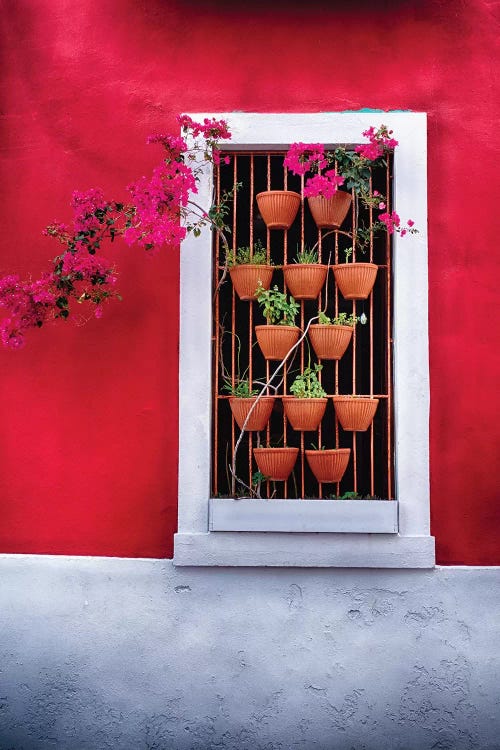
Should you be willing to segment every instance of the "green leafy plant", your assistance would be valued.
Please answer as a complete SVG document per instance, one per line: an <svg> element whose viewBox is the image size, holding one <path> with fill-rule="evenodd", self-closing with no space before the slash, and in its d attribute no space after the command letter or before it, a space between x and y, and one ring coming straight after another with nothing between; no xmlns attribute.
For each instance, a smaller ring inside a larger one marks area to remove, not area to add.
<svg viewBox="0 0 500 750"><path fill-rule="evenodd" d="M339 325L350 326L352 327L356 325L356 323L360 321L360 317L353 314L348 315L343 312L332 319L323 312L321 310L318 315L319 324L324 325Z"/></svg>
<svg viewBox="0 0 500 750"><path fill-rule="evenodd" d="M259 485L264 482L268 481L268 477L261 472L262 471L256 470L252 475L251 483L253 488L257 487Z"/></svg>
<svg viewBox="0 0 500 750"><path fill-rule="evenodd" d="M248 379L244 379L238 380L233 384L229 378L225 378L224 381L223 389L232 396L240 398L251 398L255 396L259 393L259 390L250 388L250 384Z"/></svg>
<svg viewBox="0 0 500 750"><path fill-rule="evenodd" d="M269 324L275 324L292 326L295 325L295 319L300 308L299 305L291 295L289 299L285 293L280 292L276 284L272 289L266 290L260 284L256 292L257 300L262 309L263 314Z"/></svg>
<svg viewBox="0 0 500 750"><path fill-rule="evenodd" d="M309 367L305 368L304 372L296 377L290 388L290 392L297 398L322 398L327 396L318 379L317 374L322 370L322 365L314 364L313 368Z"/></svg>
<svg viewBox="0 0 500 750"><path fill-rule="evenodd" d="M328 497L331 499L350 500L380 500L379 496L371 495L361 495L357 492L352 491L348 491L341 495L332 494Z"/></svg>
<svg viewBox="0 0 500 750"><path fill-rule="evenodd" d="M295 263L300 264L314 264L318 263L318 252L319 251L305 247L301 250L297 250L296 258L294 260Z"/></svg>
<svg viewBox="0 0 500 750"><path fill-rule="evenodd" d="M251 246L246 246L240 247L235 251L230 251L227 256L227 263L228 267L233 267L239 265L268 265L267 256L267 251L259 239Z"/></svg>
<svg viewBox="0 0 500 750"><path fill-rule="evenodd" d="M325 446L321 445L317 446L316 445L315 443L311 443L311 449L314 450L319 451L323 451L327 450Z"/></svg>

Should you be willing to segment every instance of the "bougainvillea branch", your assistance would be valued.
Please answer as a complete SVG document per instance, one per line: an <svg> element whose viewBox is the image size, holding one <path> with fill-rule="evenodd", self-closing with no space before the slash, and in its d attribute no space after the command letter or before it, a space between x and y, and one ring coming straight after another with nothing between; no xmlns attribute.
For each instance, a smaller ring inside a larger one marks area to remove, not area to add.
<svg viewBox="0 0 500 750"><path fill-rule="evenodd" d="M200 124L185 115L179 115L178 120L184 136L191 135L190 147L183 137L159 134L148 137L148 143L160 144L165 150L164 160L153 171L150 177L143 177L127 187L133 201L129 204L107 199L99 188L73 194L71 204L73 215L72 226L53 221L43 233L54 238L64 249L54 258L51 269L36 280L22 281L19 276L11 274L0 279L0 304L8 314L0 323L0 337L3 344L14 349L24 346L27 330L42 327L47 321L70 318L74 304L91 303L96 317L101 317L104 303L113 298L121 299L116 289L117 274L114 266L101 255L101 246L121 236L129 246L136 244L150 253L165 245L178 245L189 231L199 235L202 226L209 225L223 236L225 211L224 202L231 196L223 195L221 201L207 212L190 200L197 191L197 181L206 163L220 164L220 142L231 137L226 121L207 118Z"/></svg>
<svg viewBox="0 0 500 750"><path fill-rule="evenodd" d="M393 136L393 131L384 125L377 128L373 126L361 133L369 142L355 146L354 150L344 146L340 146L328 152L322 144L293 143L290 147L285 158L285 165L294 173L301 176L309 175L305 181L304 192L305 197L321 196L327 199L333 197L340 186L353 191L355 204L356 228L354 232L348 234L358 249L364 252L370 241L370 237L380 231L385 231L389 234L398 233L402 238L408 233L417 232L411 219L407 221L406 226L401 226L401 219L395 211L387 212L387 198L376 190L371 191L370 179L371 175L371 168L381 165L385 166L387 158L399 144ZM376 221L372 221L369 228L358 224L360 202L364 207L381 211Z"/></svg>

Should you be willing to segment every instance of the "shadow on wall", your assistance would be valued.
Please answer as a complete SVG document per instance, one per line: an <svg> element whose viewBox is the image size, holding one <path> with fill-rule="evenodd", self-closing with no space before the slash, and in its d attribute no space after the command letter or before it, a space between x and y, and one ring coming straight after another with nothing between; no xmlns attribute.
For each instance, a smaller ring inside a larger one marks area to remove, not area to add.
<svg viewBox="0 0 500 750"><path fill-rule="evenodd" d="M323 11L329 15L338 11L344 15L350 12L364 11L368 12L373 11L374 7L372 0L349 0L348 7L343 0L331 0L326 6L324 0L310 0L306 3L302 0L276 0L271 4L266 0L251 0L251 2L244 2L236 0L193 0L190 4L191 8L209 9L226 13L230 11L234 14L243 13L247 15L255 11L268 11L272 14L280 10L289 12L294 10L301 11L309 16L312 10ZM411 10L413 9L421 13L434 6L442 7L449 4L454 7L458 4L452 0L378 0L376 8L378 14L393 11L399 12L404 9Z"/></svg>

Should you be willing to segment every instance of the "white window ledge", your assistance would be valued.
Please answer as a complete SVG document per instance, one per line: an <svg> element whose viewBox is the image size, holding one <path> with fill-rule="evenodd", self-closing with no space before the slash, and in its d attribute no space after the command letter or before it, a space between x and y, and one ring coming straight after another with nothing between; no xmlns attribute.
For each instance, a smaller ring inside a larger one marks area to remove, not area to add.
<svg viewBox="0 0 500 750"><path fill-rule="evenodd" d="M434 568L434 538L429 536L401 536L397 534L300 533L254 532L212 532L205 533L176 533L174 562L176 566L316 567L410 568Z"/></svg>
<svg viewBox="0 0 500 750"><path fill-rule="evenodd" d="M210 500L209 531L216 531L287 532L388 533L393 534L398 532L398 505L397 501L373 500L264 499L241 499L218 498Z"/></svg>

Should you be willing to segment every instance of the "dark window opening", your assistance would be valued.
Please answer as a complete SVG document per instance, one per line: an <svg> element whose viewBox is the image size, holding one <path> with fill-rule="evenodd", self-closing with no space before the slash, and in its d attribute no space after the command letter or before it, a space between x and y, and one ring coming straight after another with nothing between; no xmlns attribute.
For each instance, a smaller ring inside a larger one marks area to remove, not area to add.
<svg viewBox="0 0 500 750"><path fill-rule="evenodd" d="M349 347L341 360L322 360L321 383L328 396L328 404L319 428L314 432L296 432L284 417L281 396L290 394L289 387L296 375L307 366L319 361L306 338L275 383L282 381L267 428L260 433L246 432L237 453L236 474L250 487L257 467L251 450L258 445L290 446L299 448L299 454L292 473L286 482L268 482L262 489L262 496L284 498L326 498L354 491L360 497L394 498L393 459L391 242L384 232L373 238L365 255L358 254L357 261L377 263L378 271L373 291L367 300L346 301L338 289L331 268L318 300L301 301L297 324L303 330L309 319L325 308L326 291L328 302L326 312L331 318L343 312L367 317L366 324L357 324ZM261 242L275 267L271 284L286 290L281 265L292 262L298 250L318 244L319 262L332 264L344 262L344 249L353 243L343 232L351 232L356 218L351 209L339 231L318 230L304 198L290 230L268 230L259 212L254 195L266 190L292 190L302 194L302 179L287 172L283 165L284 152L229 152L230 163L219 167L215 175L216 188L219 195L237 182L242 184L231 203L227 223L233 230L228 240L233 249ZM232 496L232 485L229 467L240 431L232 416L227 393L223 388L225 375L233 382L246 376L256 388L268 378L280 362L266 362L256 341L254 326L266 323L258 303L239 300L229 277L218 287L224 264L224 249L214 233L213 390L212 461L212 496ZM334 394L374 396L380 400L373 422L366 432L345 432L336 418L332 398ZM349 462L341 483L320 484L312 473L305 457L305 450L322 445L326 448L352 448ZM391 196L391 166L372 170L372 190ZM361 208L358 220L368 224L376 219L378 211Z"/></svg>

